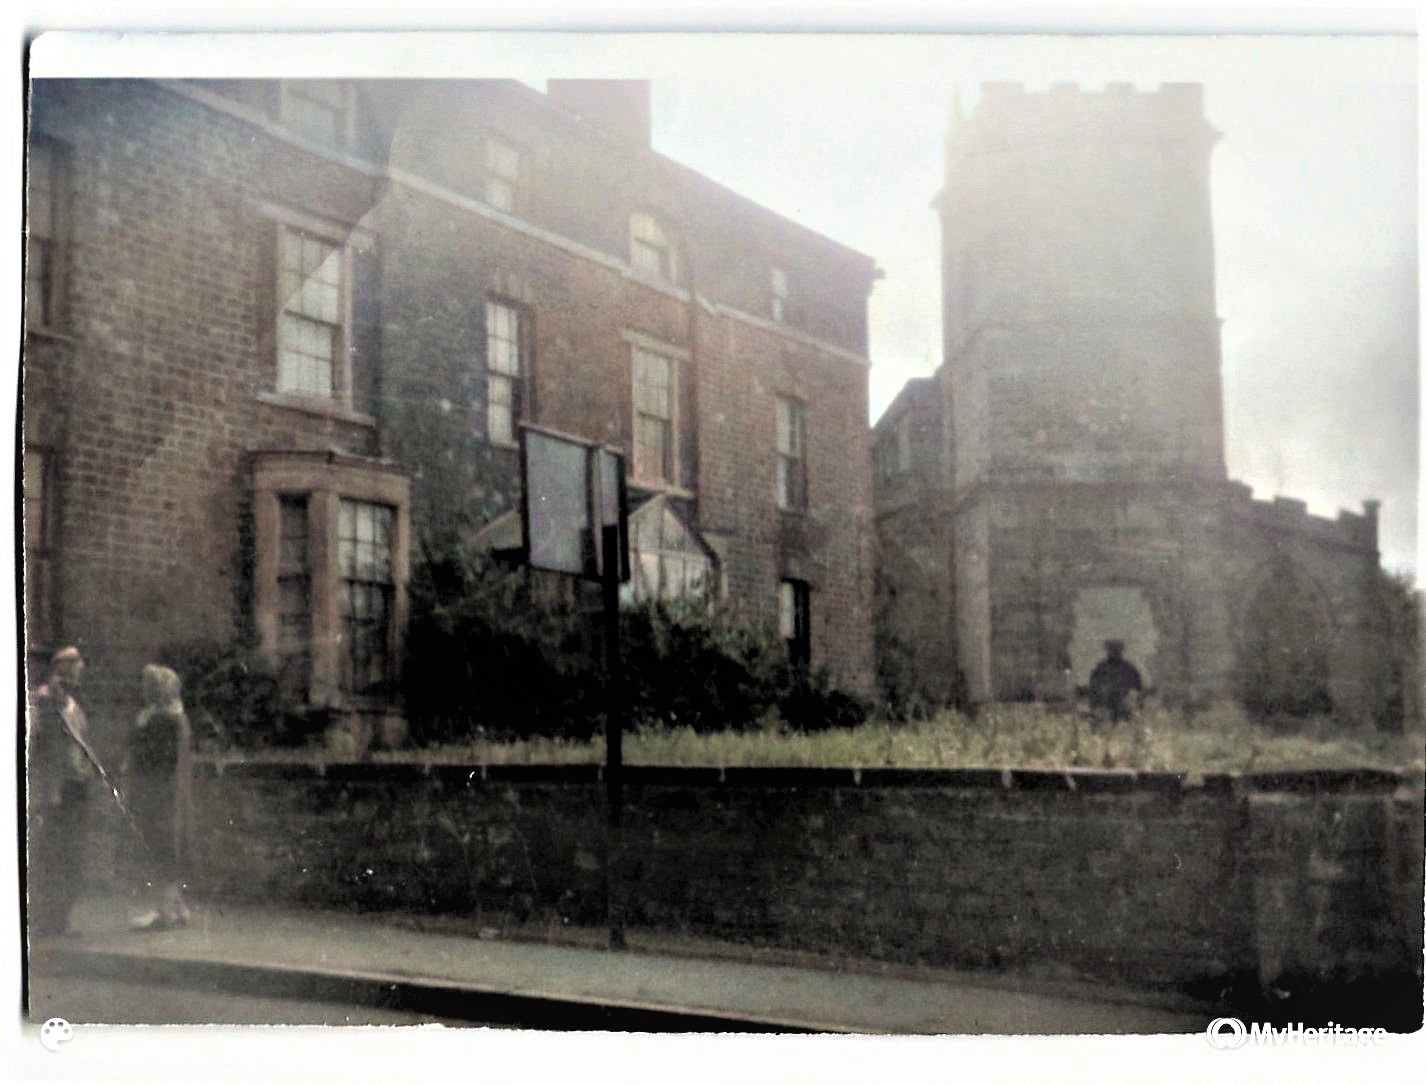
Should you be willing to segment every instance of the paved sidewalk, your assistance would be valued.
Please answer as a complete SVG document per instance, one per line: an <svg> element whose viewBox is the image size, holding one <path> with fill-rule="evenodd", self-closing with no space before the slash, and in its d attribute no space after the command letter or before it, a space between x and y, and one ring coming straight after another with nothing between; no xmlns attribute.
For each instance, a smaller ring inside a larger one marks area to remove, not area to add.
<svg viewBox="0 0 1426 1085"><path fill-rule="evenodd" d="M1147 1005L1110 990L1030 991L1004 980L938 972L928 979L646 952L636 947L625 954L574 946L477 938L409 929L371 915L246 905L208 905L187 929L159 932L129 932L122 900L89 899L76 912L78 935L35 942L34 971L73 977L104 977L150 984L346 1002L420 1014L434 1019L544 1027L653 1031L817 1031L879 1033L1029 1034L1194 1032L1204 1028L1207 1016L1187 1002Z"/></svg>

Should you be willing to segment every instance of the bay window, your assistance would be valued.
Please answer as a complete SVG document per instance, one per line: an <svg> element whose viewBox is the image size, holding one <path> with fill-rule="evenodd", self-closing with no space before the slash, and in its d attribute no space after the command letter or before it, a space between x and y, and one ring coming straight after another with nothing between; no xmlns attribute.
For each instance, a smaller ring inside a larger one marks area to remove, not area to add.
<svg viewBox="0 0 1426 1085"><path fill-rule="evenodd" d="M409 559L409 480L391 465L331 452L265 452L255 454L253 484L255 541L255 616L262 650L275 662L284 693L296 702L330 707L373 708L388 700L397 675L406 611L405 589Z"/></svg>

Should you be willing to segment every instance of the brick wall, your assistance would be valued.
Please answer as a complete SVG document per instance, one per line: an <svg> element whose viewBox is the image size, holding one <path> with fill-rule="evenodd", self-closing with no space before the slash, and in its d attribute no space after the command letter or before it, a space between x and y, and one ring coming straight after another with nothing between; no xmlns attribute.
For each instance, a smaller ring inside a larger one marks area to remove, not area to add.
<svg viewBox="0 0 1426 1085"><path fill-rule="evenodd" d="M493 135L524 151L529 192L519 216L533 224L620 262L628 257L629 214L640 209L655 214L671 227L685 258L683 285L751 315L771 320L771 267L781 268L789 278L788 325L858 354L866 354L866 300L872 266L871 259L755 204L717 183L631 140L610 141L598 126L577 123L569 111L514 81L447 81L423 84L408 94L395 81L363 84L363 92L391 104L387 122L390 165L431 179L450 190L479 200L483 184L484 137ZM449 137L454 129L464 133L460 141Z"/></svg>
<svg viewBox="0 0 1426 1085"><path fill-rule="evenodd" d="M137 701L139 669L166 643L205 638L228 640L248 619L241 575L248 450L263 448L338 448L362 454L376 450L375 427L345 417L292 410L257 398L275 383L270 317L260 304L271 224L259 211L259 200L275 200L352 214L371 188L359 175L257 142L245 125L200 110L149 83L66 81L52 83L34 97L34 125L59 139L68 151L71 196L66 307L54 336L31 337L27 344L26 434L54 446L58 552L56 599L63 636L82 645L92 664L86 680L101 746L118 730Z"/></svg>
<svg viewBox="0 0 1426 1085"><path fill-rule="evenodd" d="M871 688L869 612L869 454L866 442L866 369L842 356L749 323L609 267L532 240L501 225L419 192L390 196L369 219L384 241L382 430L387 453L413 470L417 520L428 525L449 518L477 524L514 505L518 489L517 456L485 442L484 302L488 295L525 305L533 334L531 421L612 444L632 456L631 333L679 354L676 367L678 453L675 485L693 511L695 523L719 552L729 602L750 621L775 622L778 579L785 576L807 580L813 591L813 659L859 689ZM791 395L806 405L808 508L802 514L779 513L774 489L776 396Z"/></svg>
<svg viewBox="0 0 1426 1085"><path fill-rule="evenodd" d="M1388 773L1324 772L1190 779L1174 774L1087 771L698 769L632 768L625 815L628 919L631 926L844 956L945 966L1052 969L1207 995L1274 984L1303 997L1331 985L1410 982L1421 966L1421 788ZM199 896L385 909L598 926L603 922L601 788L595 767L233 764L197 783L201 847L194 883Z"/></svg>
<svg viewBox="0 0 1426 1085"><path fill-rule="evenodd" d="M863 690L871 688L872 652L870 625L870 455L867 436L865 371L809 348L790 349L772 333L720 320L700 334L700 349L706 362L699 379L700 484L698 521L724 555L729 596L752 620L776 621L777 585L782 577L807 581L811 590L812 662L830 666L843 681ZM797 512L778 511L776 489L776 396L801 400L805 409L807 508Z"/></svg>
<svg viewBox="0 0 1426 1085"><path fill-rule="evenodd" d="M451 139L451 116L401 83L359 88L357 140L344 151L324 151L286 136L273 120L276 84L58 80L36 86L33 128L62 147L68 167L64 313L54 328L32 329L26 343L25 443L52 451L57 636L81 644L91 662L86 695L102 747L136 708L139 669L166 645L199 640L232 642L252 630L248 453L266 449L327 449L392 459L412 476L413 535L435 526L478 527L515 501L516 455L485 440L485 297L523 304L531 317L535 420L630 449L630 331L685 352L679 379L680 482L700 523L723 550L732 599L754 619L772 619L778 577L796 565L814 586L813 658L864 689L871 685L864 310L872 263L642 148L618 153L527 90L449 83L472 111L465 143ZM329 409L278 401L274 341L276 219L308 215L352 238L351 402ZM773 395L790 387L807 398L811 503L802 533L773 531ZM680 239L707 274L699 294L647 281L628 267L628 212L651 202L687 225ZM485 132L506 130L531 116L537 199L523 225L480 204ZM802 296L784 332L771 327L768 260L780 260ZM423 166L446 190L411 177Z"/></svg>

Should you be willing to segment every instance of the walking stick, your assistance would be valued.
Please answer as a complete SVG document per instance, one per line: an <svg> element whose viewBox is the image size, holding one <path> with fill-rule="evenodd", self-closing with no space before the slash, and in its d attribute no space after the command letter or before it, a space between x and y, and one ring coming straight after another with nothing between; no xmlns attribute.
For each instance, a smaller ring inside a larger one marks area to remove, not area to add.
<svg viewBox="0 0 1426 1085"><path fill-rule="evenodd" d="M150 865L157 865L159 861L145 835L139 827L122 795L121 789L105 768L84 737L79 734L71 725L68 719L61 713L61 718L66 733L82 752L114 800L121 814L123 821L139 844L141 849Z"/></svg>

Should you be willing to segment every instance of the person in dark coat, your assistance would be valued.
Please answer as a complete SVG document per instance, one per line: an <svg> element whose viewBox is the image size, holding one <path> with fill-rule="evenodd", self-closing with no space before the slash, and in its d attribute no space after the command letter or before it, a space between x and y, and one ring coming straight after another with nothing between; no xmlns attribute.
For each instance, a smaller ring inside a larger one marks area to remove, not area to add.
<svg viewBox="0 0 1426 1085"><path fill-rule="evenodd" d="M36 692L30 716L27 811L29 835L27 872L31 931L37 935L63 934L70 928L72 910L82 888L85 839L92 785L99 775L89 744L87 717L74 696L85 666L80 650L72 646L59 649L52 658L50 677Z"/></svg>
<svg viewBox="0 0 1426 1085"><path fill-rule="evenodd" d="M1119 640L1104 641L1106 657L1097 664L1091 673L1089 685L1090 708L1097 714L1107 715L1112 722L1127 720L1133 713L1134 703L1142 692L1142 680L1138 669L1123 657L1125 644Z"/></svg>
<svg viewBox="0 0 1426 1085"><path fill-rule="evenodd" d="M144 707L136 718L130 737L125 773L127 801L143 843L140 859L145 865L143 883L152 906L133 918L135 928L163 928L186 925L192 913L183 895L192 848L193 824L191 728L182 703L180 677L169 668L151 664L145 667L142 675Z"/></svg>

